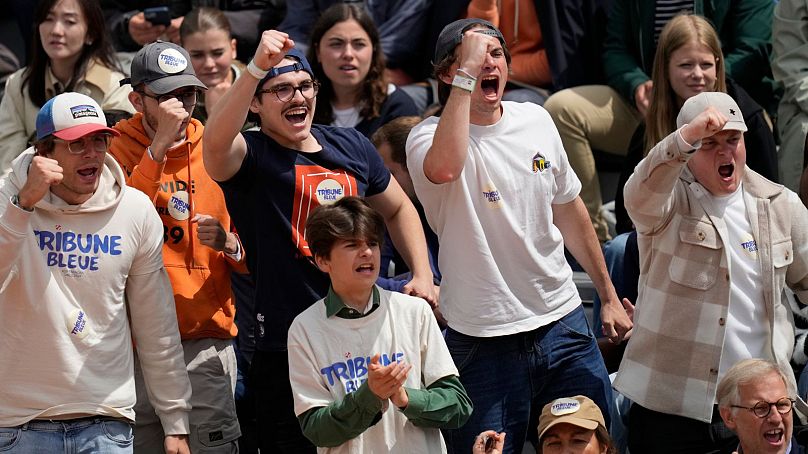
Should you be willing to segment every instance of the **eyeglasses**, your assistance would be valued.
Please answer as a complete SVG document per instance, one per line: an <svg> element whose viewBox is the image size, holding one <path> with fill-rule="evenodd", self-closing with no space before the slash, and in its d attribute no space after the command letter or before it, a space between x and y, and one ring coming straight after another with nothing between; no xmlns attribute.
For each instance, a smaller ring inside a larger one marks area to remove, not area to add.
<svg viewBox="0 0 808 454"><path fill-rule="evenodd" d="M109 134L103 133L99 133L71 141L67 141L56 138L52 139L55 141L66 143L69 152L76 155L85 153L89 146L93 151L106 153L108 149L112 136Z"/></svg>
<svg viewBox="0 0 808 454"><path fill-rule="evenodd" d="M280 102L289 102L295 95L295 91L300 91L301 95L306 99L313 99L317 94L320 86L317 81L309 80L301 83L300 85L296 86L289 84L282 84L266 89L259 90L256 94L256 96L266 93L274 93Z"/></svg>
<svg viewBox="0 0 808 454"><path fill-rule="evenodd" d="M750 407L735 405L731 405L732 408L739 408L748 410L760 418L765 418L770 414L772 405L774 406L779 414L784 415L788 414L792 409L795 400L785 397L775 402L758 401L754 406Z"/></svg>
<svg viewBox="0 0 808 454"><path fill-rule="evenodd" d="M194 105L197 103L198 95L198 91L195 90L177 93L168 93L160 95L153 95L149 94L144 91L137 91L142 95L154 99L159 103L162 103L171 99L177 99L181 101L186 108Z"/></svg>

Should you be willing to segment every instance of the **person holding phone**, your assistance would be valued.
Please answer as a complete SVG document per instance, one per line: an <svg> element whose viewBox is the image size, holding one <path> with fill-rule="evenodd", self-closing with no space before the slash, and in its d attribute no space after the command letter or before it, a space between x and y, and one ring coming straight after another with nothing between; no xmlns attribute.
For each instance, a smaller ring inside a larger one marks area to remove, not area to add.
<svg viewBox="0 0 808 454"><path fill-rule="evenodd" d="M63 92L72 91L88 95L98 103L107 115L114 114L128 116L135 111L128 99L129 87L121 87L118 82L125 77L118 65L104 29L104 18L98 0L45 0L38 5L34 15L35 27L30 65L9 76L5 94L0 105L0 176L6 172L12 160L26 147L36 129L35 119L40 108L49 99Z"/></svg>
<svg viewBox="0 0 808 454"><path fill-rule="evenodd" d="M135 52L145 45L160 39L180 44L180 29L186 15L195 7L205 6L218 8L223 11L229 22L239 46L239 55L250 55L254 52L262 31L275 26L282 20L286 7L284 0L210 0L202 2L189 0L101 0L107 21L107 26L116 50L120 52Z"/></svg>

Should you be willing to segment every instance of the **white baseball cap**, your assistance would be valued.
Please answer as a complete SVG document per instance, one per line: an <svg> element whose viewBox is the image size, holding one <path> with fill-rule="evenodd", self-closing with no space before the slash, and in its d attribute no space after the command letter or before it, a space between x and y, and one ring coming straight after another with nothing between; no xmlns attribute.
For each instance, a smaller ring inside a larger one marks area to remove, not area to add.
<svg viewBox="0 0 808 454"><path fill-rule="evenodd" d="M83 94L72 92L66 92L53 97L43 105L36 117L36 139L40 140L50 135L65 140L74 140L96 132L105 132L116 136L120 135L117 131L107 126L105 115L99 105L91 98Z"/></svg>
<svg viewBox="0 0 808 454"><path fill-rule="evenodd" d="M733 98L727 94L722 92L703 92L691 97L685 101L677 117L677 129L689 123L697 116L711 106L726 115L729 120L721 130L735 130L746 132L747 128L743 116L742 112Z"/></svg>

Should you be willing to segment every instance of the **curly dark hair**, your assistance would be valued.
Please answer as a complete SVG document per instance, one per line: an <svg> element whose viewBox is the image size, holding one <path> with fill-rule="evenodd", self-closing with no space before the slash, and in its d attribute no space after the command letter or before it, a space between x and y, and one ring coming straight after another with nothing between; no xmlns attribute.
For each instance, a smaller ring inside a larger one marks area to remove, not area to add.
<svg viewBox="0 0 808 454"><path fill-rule="evenodd" d="M357 101L361 103L360 116L364 119L372 119L380 116L382 106L387 98L387 82L384 76L384 70L386 66L385 58L381 47L379 33L370 15L365 11L363 7L352 4L338 3L325 10L312 28L310 45L307 56L316 78L321 83L319 96L330 101L318 105L313 119L315 123L326 124L331 124L334 119L333 110L330 102L334 97L333 87L316 56L322 38L335 24L353 19L360 25L369 36L373 50L373 54L369 71L364 81L360 97Z"/></svg>

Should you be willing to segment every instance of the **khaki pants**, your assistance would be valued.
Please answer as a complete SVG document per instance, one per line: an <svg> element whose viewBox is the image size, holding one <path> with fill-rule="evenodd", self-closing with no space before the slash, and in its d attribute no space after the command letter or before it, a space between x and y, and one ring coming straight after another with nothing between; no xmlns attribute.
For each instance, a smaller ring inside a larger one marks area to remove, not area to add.
<svg viewBox="0 0 808 454"><path fill-rule="evenodd" d="M192 453L238 453L237 440L241 435L235 408L234 394L237 375L236 360L232 340L206 338L182 341L184 357L192 389L191 403L189 444ZM137 401L135 406L136 420L134 434L134 453L152 454L164 452L164 433L160 421L148 399L140 363L135 357L135 378Z"/></svg>
<svg viewBox="0 0 808 454"><path fill-rule="evenodd" d="M571 166L582 183L580 195L586 207L599 240L603 242L609 239L607 224L600 211L602 206L602 197L592 148L625 157L632 137L641 120L639 112L611 87L603 85L588 85L563 90L554 94L545 102L544 107L551 115L557 127Z"/></svg>

